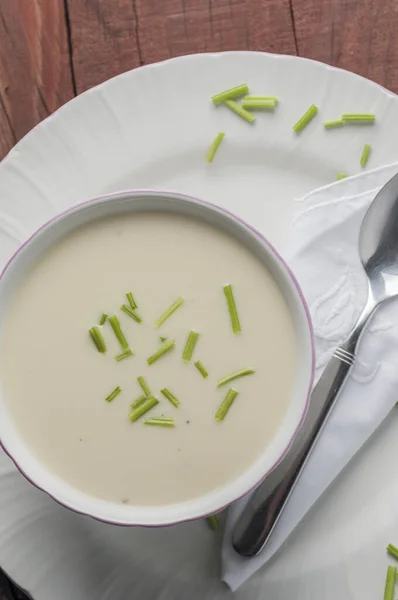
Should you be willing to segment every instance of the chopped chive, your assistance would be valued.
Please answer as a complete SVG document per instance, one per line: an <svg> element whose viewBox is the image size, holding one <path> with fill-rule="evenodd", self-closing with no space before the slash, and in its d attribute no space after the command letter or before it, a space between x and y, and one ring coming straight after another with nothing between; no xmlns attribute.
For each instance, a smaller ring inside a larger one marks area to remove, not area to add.
<svg viewBox="0 0 398 600"><path fill-rule="evenodd" d="M347 177L348 176L347 173L343 172L339 172L336 177L337 182L338 181L343 179Z"/></svg>
<svg viewBox="0 0 398 600"><path fill-rule="evenodd" d="M225 398L219 407L216 413L215 418L217 421L222 421L225 417L227 413L235 399L238 393L235 389L231 388L230 388L227 393Z"/></svg>
<svg viewBox="0 0 398 600"><path fill-rule="evenodd" d="M147 397L151 395L150 389L149 388L143 376L139 376L137 379L138 382L144 393Z"/></svg>
<svg viewBox="0 0 398 600"><path fill-rule="evenodd" d="M364 167L367 164L368 160L371 150L371 145L369 144L365 144L365 146L364 146L360 160L360 164Z"/></svg>
<svg viewBox="0 0 398 600"><path fill-rule="evenodd" d="M251 95L247 95L243 97L243 102L248 101L271 101L275 103L276 105L279 101L279 98L274 96L267 96Z"/></svg>
<svg viewBox="0 0 398 600"><path fill-rule="evenodd" d="M155 328L159 328L179 307L183 304L184 300L182 297L180 297L170 306L156 322L155 324Z"/></svg>
<svg viewBox="0 0 398 600"><path fill-rule="evenodd" d="M238 378L249 375L255 373L254 369L249 368L248 369L244 369L236 372L219 380L217 383L217 387L220 387Z"/></svg>
<svg viewBox="0 0 398 600"><path fill-rule="evenodd" d="M216 531L219 529L219 521L217 515L211 515L206 518L206 520L208 525L211 530L215 532Z"/></svg>
<svg viewBox="0 0 398 600"><path fill-rule="evenodd" d="M342 115L342 120L346 123L359 123L370 124L374 122L376 118L374 114L370 113L369 114L365 113L363 114L357 113L359 114L353 113L347 113Z"/></svg>
<svg viewBox="0 0 398 600"><path fill-rule="evenodd" d="M234 87L219 93L211 97L213 104L217 105L222 103L229 99L238 97L247 94L249 90L247 84L241 84L241 85Z"/></svg>
<svg viewBox="0 0 398 600"><path fill-rule="evenodd" d="M344 123L343 119L338 119L334 120L324 121L324 128L328 129L332 128L336 128L340 127L344 125Z"/></svg>
<svg viewBox="0 0 398 600"><path fill-rule="evenodd" d="M205 380L208 376L208 372L202 363L199 360L195 362L194 365L202 375Z"/></svg>
<svg viewBox="0 0 398 600"><path fill-rule="evenodd" d="M142 395L138 398L130 405L133 410L137 408L143 404L147 399L147 396L143 395Z"/></svg>
<svg viewBox="0 0 398 600"><path fill-rule="evenodd" d="M397 574L397 568L392 566L388 566L386 577L386 580L384 594L384 600L393 600L394 598L395 587Z"/></svg>
<svg viewBox="0 0 398 600"><path fill-rule="evenodd" d="M232 327L233 333L237 333L241 332L241 328L236 306L232 289L231 284L224 286L224 293L227 301Z"/></svg>
<svg viewBox="0 0 398 600"><path fill-rule="evenodd" d="M120 362L121 361L128 357L133 355L133 353L131 349L127 349L122 353L118 355L115 357L116 361Z"/></svg>
<svg viewBox="0 0 398 600"><path fill-rule="evenodd" d="M216 136L211 145L209 149L206 158L206 162L211 163L212 162L216 152L223 139L225 135L225 133L223 132L219 132Z"/></svg>
<svg viewBox="0 0 398 600"><path fill-rule="evenodd" d="M144 425L160 426L165 427L175 427L174 420L171 418L155 417L144 421Z"/></svg>
<svg viewBox="0 0 398 600"><path fill-rule="evenodd" d="M180 402L167 388L163 388L161 391L161 392L177 409L180 405Z"/></svg>
<svg viewBox="0 0 398 600"><path fill-rule="evenodd" d="M276 102L272 100L258 99L254 99L256 100L244 98L242 102L242 109L267 110L274 110L276 106Z"/></svg>
<svg viewBox="0 0 398 600"><path fill-rule="evenodd" d="M130 413L129 418L131 422L135 422L142 416L150 410L159 403L158 398L152 396L147 398L144 402Z"/></svg>
<svg viewBox="0 0 398 600"><path fill-rule="evenodd" d="M255 116L243 108L237 103L233 100L227 100L226 99L225 104L228 108L247 121L251 123L255 122Z"/></svg>
<svg viewBox="0 0 398 600"><path fill-rule="evenodd" d="M316 105L312 104L306 112L297 122L293 127L293 130L297 133L301 132L309 123L315 116L316 115L318 111L318 107Z"/></svg>
<svg viewBox="0 0 398 600"><path fill-rule="evenodd" d="M190 331L187 340L182 356L183 360L188 362L191 360L193 352L199 336L199 333L198 333L194 331Z"/></svg>
<svg viewBox="0 0 398 600"><path fill-rule="evenodd" d="M175 341L173 340L168 340L152 355L147 359L148 366L152 364L161 357L173 349L175 345Z"/></svg>
<svg viewBox="0 0 398 600"><path fill-rule="evenodd" d="M99 324L101 326L105 324L103 323L105 323L108 316L106 313L102 313Z"/></svg>
<svg viewBox="0 0 398 600"><path fill-rule="evenodd" d="M98 326L93 326L93 327L89 329L89 332L90 336L94 343L99 353L105 353L106 351L106 345L104 339L100 330Z"/></svg>
<svg viewBox="0 0 398 600"><path fill-rule="evenodd" d="M118 317L115 315L111 315L113 316L109 317L109 321L114 332L121 346L124 350L128 350L129 346L125 337L121 329L120 323Z"/></svg>
<svg viewBox="0 0 398 600"><path fill-rule="evenodd" d="M106 398L105 400L109 403L112 402L121 391L121 389L118 385Z"/></svg>
<svg viewBox="0 0 398 600"><path fill-rule="evenodd" d="M396 559L398 560L398 548L392 544L389 544L387 547L387 552Z"/></svg>
<svg viewBox="0 0 398 600"><path fill-rule="evenodd" d="M126 297L131 308L133 310L137 309L137 305L133 296L131 292L127 292L129 293L126 293Z"/></svg>
<svg viewBox="0 0 398 600"><path fill-rule="evenodd" d="M161 336L160 337L160 341L161 341L163 342L167 340L167 337Z"/></svg>
<svg viewBox="0 0 398 600"><path fill-rule="evenodd" d="M142 321L141 317L134 312L130 307L131 306L123 305L121 307L122 312L123 311L130 317L138 323L141 323Z"/></svg>

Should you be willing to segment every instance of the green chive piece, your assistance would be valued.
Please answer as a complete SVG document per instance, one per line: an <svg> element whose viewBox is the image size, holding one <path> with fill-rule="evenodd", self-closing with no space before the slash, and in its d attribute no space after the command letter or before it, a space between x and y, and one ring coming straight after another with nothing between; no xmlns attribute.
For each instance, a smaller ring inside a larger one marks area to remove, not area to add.
<svg viewBox="0 0 398 600"><path fill-rule="evenodd" d="M277 104L279 102L279 98L274 96L267 96L251 95L247 95L243 97L243 102L248 101L271 101L275 103L273 104Z"/></svg>
<svg viewBox="0 0 398 600"><path fill-rule="evenodd" d="M121 391L121 389L118 385L106 398L105 400L109 403L112 402Z"/></svg>
<svg viewBox="0 0 398 600"><path fill-rule="evenodd" d="M359 114L353 113L347 113L342 115L342 120L346 123L354 123L373 124L376 119L376 118L375 114L369 113L370 114L365 113L363 114L357 113Z"/></svg>
<svg viewBox="0 0 398 600"><path fill-rule="evenodd" d="M212 143L209 149L206 157L206 161L210 163L212 162L216 152L223 139L225 135L225 133L223 132L219 132Z"/></svg>
<svg viewBox="0 0 398 600"><path fill-rule="evenodd" d="M167 340L167 337L161 336L160 337L160 341L161 341L163 342Z"/></svg>
<svg viewBox="0 0 398 600"><path fill-rule="evenodd" d="M276 102L272 100L266 100L262 99L260 100L256 100L244 98L242 102L242 108L250 110L250 109L255 110L269 110L273 111L276 106Z"/></svg>
<svg viewBox="0 0 398 600"><path fill-rule="evenodd" d="M133 355L133 353L131 349L127 349L122 353L118 355L115 357L116 361L120 362L121 361L128 357Z"/></svg>
<svg viewBox="0 0 398 600"><path fill-rule="evenodd" d="M392 566L388 566L384 594L384 600L394 600L394 595L397 573L397 568Z"/></svg>
<svg viewBox="0 0 398 600"><path fill-rule="evenodd" d="M208 525L211 530L215 532L218 531L219 527L219 521L217 515L211 515L206 518L206 520Z"/></svg>
<svg viewBox="0 0 398 600"><path fill-rule="evenodd" d="M316 115L318 111L318 107L316 105L312 104L306 112L297 122L293 127L293 130L297 133L301 132L309 123Z"/></svg>
<svg viewBox="0 0 398 600"><path fill-rule="evenodd" d="M225 398L218 409L214 418L218 421L222 421L225 417L227 413L234 401L238 393L234 388L230 388L227 393Z"/></svg>
<svg viewBox="0 0 398 600"><path fill-rule="evenodd" d="M109 317L109 321L114 332L123 350L128 350L129 346L125 337L121 329L120 323L118 317L115 315L111 315L113 316Z"/></svg>
<svg viewBox="0 0 398 600"><path fill-rule="evenodd" d="M147 399L147 396L143 395L140 396L140 397L133 402L130 406L133 410L137 408L143 404Z"/></svg>
<svg viewBox="0 0 398 600"><path fill-rule="evenodd" d="M173 349L175 345L175 341L173 340L168 340L152 355L147 359L148 366L152 364L161 357Z"/></svg>
<svg viewBox="0 0 398 600"><path fill-rule="evenodd" d="M364 167L367 164L368 160L371 150L371 145L369 144L365 144L365 145L362 152L360 160L360 164Z"/></svg>
<svg viewBox="0 0 398 600"><path fill-rule="evenodd" d="M134 310L137 309L137 305L133 296L131 292L127 292L129 293L126 293L126 297L128 301L129 305L133 311Z"/></svg>
<svg viewBox="0 0 398 600"><path fill-rule="evenodd" d="M105 353L106 351L106 345L104 339L100 330L98 326L93 326L93 327L89 329L89 333L99 353Z"/></svg>
<svg viewBox="0 0 398 600"><path fill-rule="evenodd" d="M129 418L132 423L136 421L155 406L159 403L158 399L156 397L150 396L139 406L130 413Z"/></svg>
<svg viewBox="0 0 398 600"><path fill-rule="evenodd" d="M343 179L347 177L348 176L347 173L343 172L339 172L336 177L337 182L338 181Z"/></svg>
<svg viewBox="0 0 398 600"><path fill-rule="evenodd" d="M229 99L238 97L247 94L249 90L247 84L242 84L232 88L219 93L211 97L213 104L217 105L222 103Z"/></svg>
<svg viewBox="0 0 398 600"><path fill-rule="evenodd" d="M156 322L155 324L155 328L159 328L179 307L183 304L184 300L182 297L180 297L170 306Z"/></svg>
<svg viewBox="0 0 398 600"><path fill-rule="evenodd" d="M188 336L187 341L185 347L183 351L182 357L184 361L188 362L191 360L195 346L197 342L199 335L200 334L194 331L191 331Z"/></svg>
<svg viewBox="0 0 398 600"><path fill-rule="evenodd" d="M343 119L338 119L334 120L324 121L324 128L328 129L341 127L342 125L343 127L344 123Z"/></svg>
<svg viewBox="0 0 398 600"><path fill-rule="evenodd" d="M387 552L396 559L398 560L398 548L392 544L389 544L387 547Z"/></svg>
<svg viewBox="0 0 398 600"><path fill-rule="evenodd" d="M248 369L244 369L236 372L219 380L217 383L217 387L220 387L238 378L252 374L256 373L253 369L249 368Z"/></svg>
<svg viewBox="0 0 398 600"><path fill-rule="evenodd" d="M160 426L165 427L175 427L174 420L171 418L157 417L155 417L144 421L144 425Z"/></svg>
<svg viewBox="0 0 398 600"><path fill-rule="evenodd" d="M141 376L137 378L137 380L144 393L146 397L149 397L151 394L150 390L144 378L144 377Z"/></svg>
<svg viewBox="0 0 398 600"><path fill-rule="evenodd" d="M243 108L237 103L233 100L225 100L225 105L231 110L244 119L250 123L253 123L255 120L255 116Z"/></svg>
<svg viewBox="0 0 398 600"><path fill-rule="evenodd" d="M237 333L241 332L241 328L236 306L233 293L232 287L229 283L229 285L224 286L224 293L226 298L232 326L233 333Z"/></svg>
<svg viewBox="0 0 398 600"><path fill-rule="evenodd" d="M101 326L105 324L103 323L105 323L108 316L106 313L102 313L99 324Z"/></svg>
<svg viewBox="0 0 398 600"><path fill-rule="evenodd" d="M194 365L202 375L205 380L208 376L208 372L202 363L199 360L195 362Z"/></svg>
<svg viewBox="0 0 398 600"><path fill-rule="evenodd" d="M161 392L177 409L180 405L180 402L167 388L163 388L161 391Z"/></svg>
<svg viewBox="0 0 398 600"><path fill-rule="evenodd" d="M142 321L141 317L134 312L130 307L131 306L123 305L121 306L121 310L138 323L141 323Z"/></svg>

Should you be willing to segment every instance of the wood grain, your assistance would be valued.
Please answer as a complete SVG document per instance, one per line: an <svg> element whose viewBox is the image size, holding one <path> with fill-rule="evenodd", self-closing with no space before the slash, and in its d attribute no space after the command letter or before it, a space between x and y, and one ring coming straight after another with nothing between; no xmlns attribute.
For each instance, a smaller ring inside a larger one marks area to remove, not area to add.
<svg viewBox="0 0 398 600"><path fill-rule="evenodd" d="M163 2L156 0L135 0L136 9L138 42L142 61L145 64L176 56L201 52L213 52L231 50L256 50L292 54L296 54L296 49L289 4L289 0L170 0Z"/></svg>
<svg viewBox="0 0 398 600"><path fill-rule="evenodd" d="M377 82L393 91L398 93L398 3L394 0L292 0L293 14L299 55L315 59L353 71Z"/></svg>
<svg viewBox="0 0 398 600"><path fill-rule="evenodd" d="M134 0L67 0L73 67L77 93L80 93L122 72L135 68L141 64L139 50L137 42L137 24Z"/></svg>
<svg viewBox="0 0 398 600"><path fill-rule="evenodd" d="M1 0L0 5L0 159L4 156L10 147L42 119L50 114L74 95L71 74L63 0Z"/></svg>

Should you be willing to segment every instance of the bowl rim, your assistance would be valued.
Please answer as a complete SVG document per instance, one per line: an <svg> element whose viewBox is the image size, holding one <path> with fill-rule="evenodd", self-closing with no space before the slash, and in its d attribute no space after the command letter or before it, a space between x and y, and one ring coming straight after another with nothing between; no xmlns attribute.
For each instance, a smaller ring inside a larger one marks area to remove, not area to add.
<svg viewBox="0 0 398 600"><path fill-rule="evenodd" d="M277 459L256 482L247 489L216 510L201 512L197 515L170 520L161 520L154 523L143 522L139 519L129 522L123 519L115 520L100 516L94 512L82 509L72 505L66 500L49 491L28 474L6 445L0 431L0 447L12 461L17 469L27 481L35 487L46 494L61 506L75 513L83 515L108 524L129 527L139 526L154 527L169 526L204 518L216 512L220 512L232 503L239 500L255 490L280 463L287 454L307 415L315 374L316 359L314 334L310 311L298 280L285 260L272 244L252 225L231 211L209 201L204 200L193 195L171 190L158 190L145 188L122 190L96 196L75 204L51 217L31 234L17 249L7 261L0 273L0 286L8 270L23 250L42 233L53 224L80 212L84 209L107 203L116 198L122 199L126 197L134 200L140 197L159 197L182 200L199 205L203 205L211 210L227 216L245 227L259 238L261 245L265 246L272 258L285 272L296 291L305 319L310 347L310 371L308 379L308 387L301 416L286 446ZM83 492L77 488L72 487L76 492L90 497L94 503L96 498ZM59 476L48 471L50 475L69 485ZM153 507L161 511L163 505L157 505ZM200 500L201 496L191 501ZM175 505L182 506L183 502Z"/></svg>

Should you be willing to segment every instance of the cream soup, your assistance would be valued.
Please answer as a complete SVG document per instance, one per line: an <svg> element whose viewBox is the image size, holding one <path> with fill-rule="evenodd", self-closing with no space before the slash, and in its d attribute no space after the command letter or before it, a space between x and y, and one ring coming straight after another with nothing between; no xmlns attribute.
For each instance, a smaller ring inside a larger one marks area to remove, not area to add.
<svg viewBox="0 0 398 600"><path fill-rule="evenodd" d="M242 473L259 457L278 430L289 406L297 365L297 343L288 307L275 281L260 260L235 239L208 224L182 216L145 212L94 221L62 239L34 265L15 293L6 315L1 348L1 377L7 409L31 451L47 468L75 487L97 498L133 505L161 505L188 500L214 490ZM98 352L87 330L100 322L101 313L116 314L133 355L116 362L115 357L123 351L108 320L100 327L108 352ZM131 405L143 392L136 379L142 375L159 403L136 422L130 421ZM231 283L242 331L234 335L223 286ZM239 392L223 420L219 423L214 415L231 387ZM126 293L132 291L142 323L137 323L119 308L126 302ZM149 366L147 359L163 345L160 337L176 340L173 349ZM199 332L191 361L181 360L189 331ZM240 369L254 369L254 373L217 388L217 381ZM153 324L180 296L185 302L157 329ZM148 426L143 421L162 416L173 419L174 427ZM178 409L159 391L168 388L180 402ZM193 364L200 359L209 374L205 379ZM122 390L111 403L104 400L118 385Z"/></svg>

